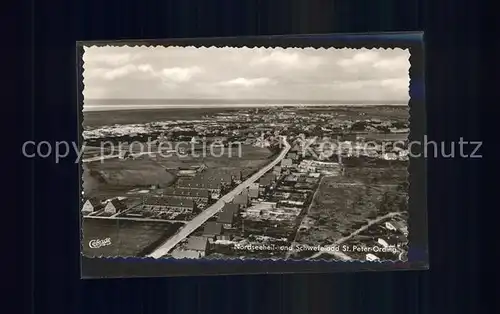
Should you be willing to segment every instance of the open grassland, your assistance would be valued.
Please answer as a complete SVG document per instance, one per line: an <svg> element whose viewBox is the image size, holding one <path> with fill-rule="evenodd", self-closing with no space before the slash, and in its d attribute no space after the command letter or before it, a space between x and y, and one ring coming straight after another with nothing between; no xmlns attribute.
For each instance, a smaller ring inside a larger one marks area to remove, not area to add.
<svg viewBox="0 0 500 314"><path fill-rule="evenodd" d="M224 155L219 157L215 156L209 156L203 157L200 153L194 156L188 155L184 157L176 154L171 156L163 157L159 156L155 157L144 155L134 159L121 159L117 158L109 159L102 161L96 161L83 164L83 184L85 195L90 197L102 195L109 196L121 195L125 192L133 188L140 187L148 187L152 185L158 185L164 187L171 185L175 180L178 168L186 168L195 166L199 166L203 164L208 167L207 171L214 169L220 172L224 170L231 171L235 169L241 170L243 176L247 176L254 172L269 162L269 160L272 156L272 152L266 148L262 148L246 145L241 147L241 154L237 152L233 152L230 156ZM233 150L239 150L239 148L233 148Z"/></svg>
<svg viewBox="0 0 500 314"><path fill-rule="evenodd" d="M298 242L314 245L327 245L361 227L369 220L393 211L407 211L407 194L402 185L397 182L390 184L372 184L364 177L353 176L351 177L326 177L321 183L313 205L307 214L308 227L298 231Z"/></svg>

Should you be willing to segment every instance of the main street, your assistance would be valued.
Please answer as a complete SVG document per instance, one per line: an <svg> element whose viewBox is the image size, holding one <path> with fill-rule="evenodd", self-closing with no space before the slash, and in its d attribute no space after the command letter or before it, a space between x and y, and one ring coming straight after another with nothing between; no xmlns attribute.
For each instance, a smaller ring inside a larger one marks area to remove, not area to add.
<svg viewBox="0 0 500 314"><path fill-rule="evenodd" d="M206 209L183 227L175 234L148 256L148 257L159 258L167 254L179 243L187 237L209 219L222 209L225 203L231 202L235 196L241 193L275 166L286 156L291 147L284 136L282 139L285 146L277 158L265 166L249 178L240 184L234 189L227 194L223 196L215 203Z"/></svg>

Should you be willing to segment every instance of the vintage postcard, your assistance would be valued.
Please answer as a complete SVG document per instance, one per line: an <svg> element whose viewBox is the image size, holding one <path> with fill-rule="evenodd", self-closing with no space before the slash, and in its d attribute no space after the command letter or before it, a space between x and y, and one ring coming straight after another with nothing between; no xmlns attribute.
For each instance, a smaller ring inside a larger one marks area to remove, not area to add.
<svg viewBox="0 0 500 314"><path fill-rule="evenodd" d="M82 158L81 247L84 258L182 259L203 260L322 261L407 262L411 236L409 204L410 168L412 153L410 147L410 49L357 48L231 47L199 47L192 45L82 45L83 90L82 133L84 152Z"/></svg>

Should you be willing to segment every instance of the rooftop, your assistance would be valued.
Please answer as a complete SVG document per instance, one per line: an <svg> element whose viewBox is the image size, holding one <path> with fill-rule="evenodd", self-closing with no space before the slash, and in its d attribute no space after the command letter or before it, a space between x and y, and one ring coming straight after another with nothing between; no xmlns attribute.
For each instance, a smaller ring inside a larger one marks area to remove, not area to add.
<svg viewBox="0 0 500 314"><path fill-rule="evenodd" d="M164 194L167 195L178 196L197 197L201 197L208 198L210 194L208 190L199 190L201 189L194 190L187 188L168 188L164 190Z"/></svg>
<svg viewBox="0 0 500 314"><path fill-rule="evenodd" d="M202 251L206 251L206 250L208 246L208 239L203 237L190 237L189 239L188 237L188 242L186 248L189 250Z"/></svg>
<svg viewBox="0 0 500 314"><path fill-rule="evenodd" d="M85 203L85 204L89 204L93 207L95 208L102 207L103 205L99 200L92 198L91 199L87 199Z"/></svg>
<svg viewBox="0 0 500 314"><path fill-rule="evenodd" d="M245 193L240 194L235 196L233 200L233 203L236 204L244 205L248 203L248 194L244 192Z"/></svg>
<svg viewBox="0 0 500 314"><path fill-rule="evenodd" d="M113 205L117 210L122 210L126 209L126 205L121 201L120 200L115 198L116 199L111 200L109 203Z"/></svg>
<svg viewBox="0 0 500 314"><path fill-rule="evenodd" d="M207 189L220 189L220 183L212 182L204 182L194 179L190 179L192 180L179 180L177 184L179 187L184 188L188 188Z"/></svg>
<svg viewBox="0 0 500 314"><path fill-rule="evenodd" d="M222 211L219 215L217 222L224 224L232 224L234 220L234 216L233 212L229 211Z"/></svg>
<svg viewBox="0 0 500 314"><path fill-rule="evenodd" d="M239 208L239 204L231 203L227 203L223 205L222 212L231 212L229 213L234 214L238 212Z"/></svg>
<svg viewBox="0 0 500 314"><path fill-rule="evenodd" d="M168 197L152 197L144 200L144 205L168 206L185 207L190 208L194 207L194 203L193 200L189 199L183 199Z"/></svg>
<svg viewBox="0 0 500 314"><path fill-rule="evenodd" d="M203 234L206 235L220 235L222 232L222 224L212 221L206 223Z"/></svg>

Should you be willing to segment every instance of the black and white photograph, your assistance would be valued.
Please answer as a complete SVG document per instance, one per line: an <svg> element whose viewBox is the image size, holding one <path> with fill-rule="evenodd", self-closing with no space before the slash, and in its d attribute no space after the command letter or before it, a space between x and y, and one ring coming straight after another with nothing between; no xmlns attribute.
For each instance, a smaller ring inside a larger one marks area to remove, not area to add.
<svg viewBox="0 0 500 314"><path fill-rule="evenodd" d="M408 260L409 216L409 161L412 157L409 148L409 87L410 53L409 49L270 48L169 46L86 46L83 53L83 140L80 161L82 167L81 248L85 257L147 257L157 259L237 259L327 261L404 261Z"/></svg>

